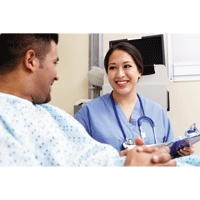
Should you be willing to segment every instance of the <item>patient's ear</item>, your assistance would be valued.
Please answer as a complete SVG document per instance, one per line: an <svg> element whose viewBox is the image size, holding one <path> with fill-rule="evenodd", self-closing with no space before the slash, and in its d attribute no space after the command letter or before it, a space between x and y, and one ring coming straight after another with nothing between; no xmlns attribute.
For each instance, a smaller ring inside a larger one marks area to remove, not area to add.
<svg viewBox="0 0 200 200"><path fill-rule="evenodd" d="M24 57L24 64L27 70L31 71L32 73L36 68L36 67L38 64L38 59L37 59L35 51L30 49L30 50L27 51Z"/></svg>

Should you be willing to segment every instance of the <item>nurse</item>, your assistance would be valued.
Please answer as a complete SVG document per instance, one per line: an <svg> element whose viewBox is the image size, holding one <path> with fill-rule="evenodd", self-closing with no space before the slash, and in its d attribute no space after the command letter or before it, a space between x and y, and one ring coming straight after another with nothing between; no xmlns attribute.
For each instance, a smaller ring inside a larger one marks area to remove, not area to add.
<svg viewBox="0 0 200 200"><path fill-rule="evenodd" d="M136 85L143 72L143 66L141 54L133 45L125 42L121 42L112 47L105 56L104 65L108 78L110 84L113 89L113 91L109 94L104 95L87 103L76 113L75 117L84 127L91 137L100 142L111 145L120 152L124 149L123 144L128 140L132 142L138 137L142 138L146 145L154 144L158 143L171 142L174 138L170 122L165 112L160 105L137 94ZM184 148L186 149L179 152L181 156L189 155L194 152L194 146ZM142 124L140 129L138 122Z"/></svg>

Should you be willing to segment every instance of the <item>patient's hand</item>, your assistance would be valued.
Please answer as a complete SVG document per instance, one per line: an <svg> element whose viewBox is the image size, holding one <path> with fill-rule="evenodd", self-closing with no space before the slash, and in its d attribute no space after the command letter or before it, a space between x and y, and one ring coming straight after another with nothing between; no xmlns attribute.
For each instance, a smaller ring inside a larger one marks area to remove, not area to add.
<svg viewBox="0 0 200 200"><path fill-rule="evenodd" d="M126 153L127 157L125 162L125 166L176 166L176 162L173 160L172 160L170 155L169 152L170 151L168 147L155 148L149 147L136 147L132 149L127 151ZM138 152L138 148L145 148L144 151L140 152ZM145 151L149 151L148 153ZM149 152L152 151L151 153Z"/></svg>

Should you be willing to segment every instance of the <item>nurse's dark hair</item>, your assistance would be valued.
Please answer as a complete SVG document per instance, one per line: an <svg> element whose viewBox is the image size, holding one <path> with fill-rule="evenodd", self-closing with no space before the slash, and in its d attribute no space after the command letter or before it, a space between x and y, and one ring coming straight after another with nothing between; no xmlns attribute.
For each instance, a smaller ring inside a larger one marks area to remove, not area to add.
<svg viewBox="0 0 200 200"><path fill-rule="evenodd" d="M107 53L104 60L104 65L106 72L107 73L108 73L108 69L109 59L112 53L116 50L121 50L127 52L133 59L137 67L139 72L142 74L143 72L143 64L142 57L139 51L136 47L132 45L127 42L122 42L118 43L110 48Z"/></svg>
<svg viewBox="0 0 200 200"><path fill-rule="evenodd" d="M55 33L51 34L12 34L2 33L4 34L0 34L0 75L2 75L10 72L14 70L23 59L23 58L27 51L31 49L35 52L37 57L42 61L43 59L50 50L51 48L51 43L52 39L57 45L59 36Z"/></svg>

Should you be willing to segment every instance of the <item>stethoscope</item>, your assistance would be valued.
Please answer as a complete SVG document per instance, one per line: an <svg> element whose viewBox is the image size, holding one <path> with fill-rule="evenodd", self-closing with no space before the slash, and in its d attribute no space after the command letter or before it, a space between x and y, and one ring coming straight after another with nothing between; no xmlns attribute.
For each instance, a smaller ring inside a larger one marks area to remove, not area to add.
<svg viewBox="0 0 200 200"><path fill-rule="evenodd" d="M145 114L142 102L140 97L137 93L137 96L139 100L143 115L144 116L141 116L138 120L138 125L140 133L140 134L143 140L146 137L145 132L142 131L142 123L145 119L147 121L151 124L153 131L155 143L157 144L156 134L155 129L155 125L153 121L153 120L146 116L145 115ZM123 128L122 129L122 125L119 119L118 113L117 112L115 103L112 95L113 94L113 90L111 93L111 100L115 114L119 125L124 137L126 141L123 144L123 146L125 149L128 148L129 145L134 145L134 142L132 140L127 138Z"/></svg>

